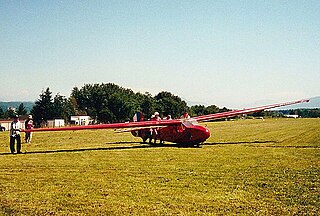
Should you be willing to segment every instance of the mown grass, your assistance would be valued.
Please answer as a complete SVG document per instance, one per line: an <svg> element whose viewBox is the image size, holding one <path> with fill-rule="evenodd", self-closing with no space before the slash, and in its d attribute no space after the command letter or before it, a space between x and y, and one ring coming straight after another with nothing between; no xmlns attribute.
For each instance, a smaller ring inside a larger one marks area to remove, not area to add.
<svg viewBox="0 0 320 216"><path fill-rule="evenodd" d="M271 119L269 120L246 120L206 123L213 133L202 148L179 148L171 144L158 147L140 144L140 140L127 133L116 134L111 130L53 132L43 132L35 134L31 146L23 145L23 151L28 150L24 155L9 155L9 132L0 133L0 215L129 215L235 215L320 215L320 182L319 177L320 159L320 119Z"/></svg>

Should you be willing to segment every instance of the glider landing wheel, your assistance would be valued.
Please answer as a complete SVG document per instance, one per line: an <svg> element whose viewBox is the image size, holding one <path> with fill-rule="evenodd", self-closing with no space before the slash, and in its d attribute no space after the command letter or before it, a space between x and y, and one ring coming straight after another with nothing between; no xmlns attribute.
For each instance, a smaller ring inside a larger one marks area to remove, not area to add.
<svg viewBox="0 0 320 216"><path fill-rule="evenodd" d="M202 147L199 145L202 143L197 143L193 145L193 147L198 148Z"/></svg>
<svg viewBox="0 0 320 216"><path fill-rule="evenodd" d="M189 148L187 147L194 148L201 148L200 143L179 143L178 146L181 147L186 147Z"/></svg>

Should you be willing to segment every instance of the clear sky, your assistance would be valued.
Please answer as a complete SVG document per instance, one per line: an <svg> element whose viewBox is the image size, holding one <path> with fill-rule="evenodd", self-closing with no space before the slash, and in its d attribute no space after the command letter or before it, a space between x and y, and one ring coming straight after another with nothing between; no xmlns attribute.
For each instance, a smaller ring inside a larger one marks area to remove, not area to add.
<svg viewBox="0 0 320 216"><path fill-rule="evenodd" d="M157 93L164 90L180 96L185 100L233 108L246 107L253 104L262 105L268 102L278 102L320 96L320 1L316 0L255 0L249 1L205 0L156 0L152 1L134 0L50 1L28 1L0 0L0 75L2 80L0 87L0 101L35 101L43 89L49 87L53 94L60 94L69 97L73 87L81 87L87 83L106 83L111 82L135 91Z"/></svg>

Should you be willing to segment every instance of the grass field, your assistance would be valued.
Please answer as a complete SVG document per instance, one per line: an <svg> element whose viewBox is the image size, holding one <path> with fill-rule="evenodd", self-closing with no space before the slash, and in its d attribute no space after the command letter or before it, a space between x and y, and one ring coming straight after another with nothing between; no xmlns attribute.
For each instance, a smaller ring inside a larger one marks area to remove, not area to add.
<svg viewBox="0 0 320 216"><path fill-rule="evenodd" d="M50 132L35 133L31 146L23 145L23 155L9 155L9 132L0 132L0 215L162 215L320 215L320 119L269 119L267 120L246 120L206 123L213 134L201 148L179 148L171 143L158 147L140 144L140 139L132 137L129 133L115 133L111 130Z"/></svg>

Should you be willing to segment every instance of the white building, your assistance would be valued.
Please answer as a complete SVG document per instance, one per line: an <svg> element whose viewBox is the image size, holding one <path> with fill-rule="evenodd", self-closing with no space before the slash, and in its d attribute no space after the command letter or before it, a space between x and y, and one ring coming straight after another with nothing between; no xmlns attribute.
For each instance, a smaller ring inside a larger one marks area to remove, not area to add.
<svg viewBox="0 0 320 216"><path fill-rule="evenodd" d="M47 126L50 127L61 127L65 126L65 124L64 119L55 119L53 120L48 120L47 122Z"/></svg>
<svg viewBox="0 0 320 216"><path fill-rule="evenodd" d="M285 117L290 118L299 118L301 116L297 115L284 115Z"/></svg>
<svg viewBox="0 0 320 216"><path fill-rule="evenodd" d="M93 121L90 116L71 116L70 120L71 122L71 124L76 125L87 125L92 124Z"/></svg>

